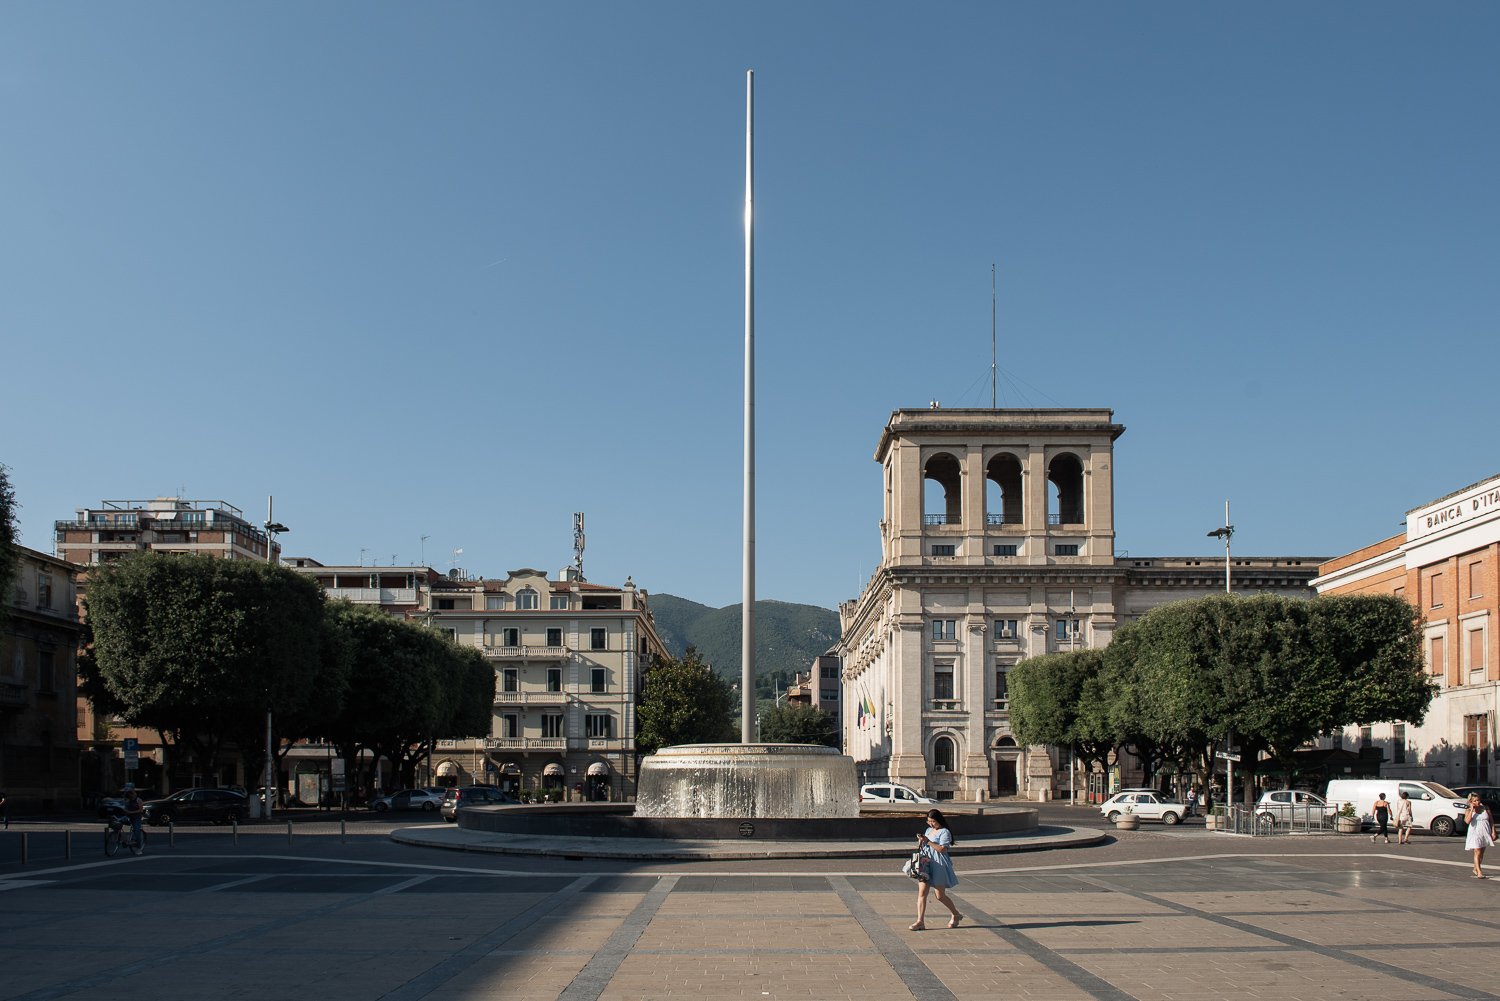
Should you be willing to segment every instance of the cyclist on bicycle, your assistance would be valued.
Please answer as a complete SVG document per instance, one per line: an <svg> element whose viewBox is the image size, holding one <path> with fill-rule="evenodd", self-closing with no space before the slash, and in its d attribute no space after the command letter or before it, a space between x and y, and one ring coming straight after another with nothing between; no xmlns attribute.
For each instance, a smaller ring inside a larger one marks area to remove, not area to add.
<svg viewBox="0 0 1500 1001"><path fill-rule="evenodd" d="M124 812L131 825L132 839L139 844L141 840L144 805L133 783L126 783L122 791Z"/></svg>

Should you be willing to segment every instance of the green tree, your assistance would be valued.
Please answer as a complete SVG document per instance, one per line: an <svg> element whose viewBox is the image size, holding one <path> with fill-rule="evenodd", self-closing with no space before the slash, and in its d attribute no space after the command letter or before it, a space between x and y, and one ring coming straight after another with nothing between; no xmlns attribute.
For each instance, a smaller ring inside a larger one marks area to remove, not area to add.
<svg viewBox="0 0 1500 1001"><path fill-rule="evenodd" d="M9 479L7 467L0 463L0 591L8 592L12 581L16 578L19 568L19 554L16 541L17 528L16 515L17 502ZM9 600L0 600L0 624L8 617L10 604Z"/></svg>
<svg viewBox="0 0 1500 1001"><path fill-rule="evenodd" d="M190 749L205 769L215 769L224 743L235 741L253 766L263 760L263 746L253 735L261 733L267 708L295 713L319 694L309 680L318 674L324 594L312 579L270 564L151 552L99 566L91 575L84 608L93 636L93 657L84 659L81 669L98 673L84 685L102 684L114 709L127 723L157 729L169 747Z"/></svg>
<svg viewBox="0 0 1500 1001"><path fill-rule="evenodd" d="M840 746L840 737L833 716L814 706L802 703L774 703L763 708L760 714L760 740L769 743L817 744L836 748Z"/></svg>
<svg viewBox="0 0 1500 1001"><path fill-rule="evenodd" d="M1106 767L1118 743L1109 720L1109 690L1098 685L1098 678L1104 666L1102 652L1095 650L1080 650L1027 658L1014 666L1007 675L1007 691L1012 729L1020 743L1068 747L1082 761Z"/></svg>
<svg viewBox="0 0 1500 1001"><path fill-rule="evenodd" d="M668 658L657 662L646 676L638 707L636 744L640 753L652 753L664 746L723 741L730 736L735 707L735 692L729 682L715 674L699 657L695 648L689 647L681 658Z"/></svg>

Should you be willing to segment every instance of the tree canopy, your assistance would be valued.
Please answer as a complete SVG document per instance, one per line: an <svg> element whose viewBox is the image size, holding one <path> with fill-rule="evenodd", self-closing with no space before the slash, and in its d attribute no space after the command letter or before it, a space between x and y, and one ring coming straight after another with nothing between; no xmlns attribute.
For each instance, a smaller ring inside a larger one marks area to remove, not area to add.
<svg viewBox="0 0 1500 1001"><path fill-rule="evenodd" d="M19 570L19 554L16 547L16 498L9 480L7 467L0 463L0 589L7 593ZM4 622L9 613L9 600L0 600L0 623Z"/></svg>
<svg viewBox="0 0 1500 1001"><path fill-rule="evenodd" d="M840 746L840 736L833 716L817 707L803 703L777 703L773 702L760 709L760 740L769 743L817 744L836 748Z"/></svg>
<svg viewBox="0 0 1500 1001"><path fill-rule="evenodd" d="M637 711L637 748L642 753L652 753L662 747L680 744L717 742L734 739L732 723L735 708L735 693L730 683L716 674L699 657L695 648L689 647L681 658L666 658L653 665L646 676Z"/></svg>
<svg viewBox="0 0 1500 1001"><path fill-rule="evenodd" d="M1012 725L1025 742L1129 749L1141 757L1149 773L1157 760L1176 761L1181 770L1210 770L1215 749L1231 739L1243 749L1247 774L1262 751L1289 768L1292 752L1321 734L1350 725L1390 720L1421 721L1436 689L1424 670L1416 610L1395 596L1329 596L1306 601L1264 594L1256 597L1216 596L1164 604L1122 628L1105 651L1047 655L1020 662L1009 676Z"/></svg>

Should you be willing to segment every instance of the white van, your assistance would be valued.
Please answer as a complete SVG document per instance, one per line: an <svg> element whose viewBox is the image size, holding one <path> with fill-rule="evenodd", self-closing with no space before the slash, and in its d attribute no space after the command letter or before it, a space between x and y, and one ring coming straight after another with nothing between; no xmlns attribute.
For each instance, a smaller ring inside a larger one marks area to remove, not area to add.
<svg viewBox="0 0 1500 1001"><path fill-rule="evenodd" d="M1340 808L1345 802L1352 803L1366 825L1374 822L1373 805L1378 795L1384 793L1392 805L1391 828L1395 827L1395 802L1401 792L1406 792L1411 802L1414 828L1429 830L1437 836L1448 836L1464 829L1465 800L1454 792L1437 782L1389 779L1369 779L1347 780L1337 779L1329 781L1325 797L1330 805Z"/></svg>

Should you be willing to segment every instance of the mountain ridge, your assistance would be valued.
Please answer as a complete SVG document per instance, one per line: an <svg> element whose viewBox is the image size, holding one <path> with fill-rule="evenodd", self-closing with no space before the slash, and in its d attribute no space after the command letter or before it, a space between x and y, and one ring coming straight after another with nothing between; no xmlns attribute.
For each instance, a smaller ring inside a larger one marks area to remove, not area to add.
<svg viewBox="0 0 1500 1001"><path fill-rule="evenodd" d="M742 602L717 608L674 595L653 592L648 599L658 632L673 657L681 657L689 645L695 647L704 661L722 676L738 681L741 669ZM838 615L831 609L770 599L756 600L756 672L758 677L784 671L785 677L808 670L814 657L826 653L839 639Z"/></svg>

